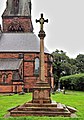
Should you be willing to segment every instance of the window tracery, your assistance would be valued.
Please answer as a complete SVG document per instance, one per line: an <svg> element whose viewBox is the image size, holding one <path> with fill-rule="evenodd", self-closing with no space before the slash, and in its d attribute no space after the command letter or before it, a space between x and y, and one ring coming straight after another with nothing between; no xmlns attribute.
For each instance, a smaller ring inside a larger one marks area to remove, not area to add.
<svg viewBox="0 0 84 120"><path fill-rule="evenodd" d="M24 32L24 28L22 26L20 22L18 22L18 19L14 19L14 21L9 25L8 30L10 32Z"/></svg>
<svg viewBox="0 0 84 120"><path fill-rule="evenodd" d="M35 68L34 72L37 76L39 73L39 58L35 58Z"/></svg>

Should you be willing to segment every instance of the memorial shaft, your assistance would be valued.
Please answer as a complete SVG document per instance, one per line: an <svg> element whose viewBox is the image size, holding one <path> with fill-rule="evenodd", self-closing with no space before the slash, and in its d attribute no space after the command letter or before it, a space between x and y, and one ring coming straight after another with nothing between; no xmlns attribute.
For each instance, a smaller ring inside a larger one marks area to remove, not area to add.
<svg viewBox="0 0 84 120"><path fill-rule="evenodd" d="M40 39L40 68L39 72L40 74L39 75L40 81L45 81L45 75L44 62L44 38L46 35L43 29L43 26L45 22L48 22L48 18L47 20L44 20L43 15L44 14L41 14L41 18L38 20L35 21L40 23L40 31L38 35Z"/></svg>
<svg viewBox="0 0 84 120"><path fill-rule="evenodd" d="M44 67L44 39L41 38L40 41L40 79L41 81L45 81L45 75L44 70L45 72Z"/></svg>

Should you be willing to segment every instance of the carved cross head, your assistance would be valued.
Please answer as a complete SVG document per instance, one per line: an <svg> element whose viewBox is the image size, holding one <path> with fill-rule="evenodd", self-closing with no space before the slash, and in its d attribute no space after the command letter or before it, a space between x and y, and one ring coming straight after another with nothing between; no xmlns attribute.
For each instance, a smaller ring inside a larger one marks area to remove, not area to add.
<svg viewBox="0 0 84 120"><path fill-rule="evenodd" d="M45 22L48 23L48 19L45 20L43 16L43 13L41 13L41 17L38 21L36 18L36 23L39 22L40 24L40 31L43 31L43 26Z"/></svg>

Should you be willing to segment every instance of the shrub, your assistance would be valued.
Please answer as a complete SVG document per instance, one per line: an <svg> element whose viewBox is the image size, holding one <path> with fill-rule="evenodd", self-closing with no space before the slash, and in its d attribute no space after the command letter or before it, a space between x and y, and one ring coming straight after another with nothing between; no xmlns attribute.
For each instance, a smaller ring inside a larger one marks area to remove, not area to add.
<svg viewBox="0 0 84 120"><path fill-rule="evenodd" d="M84 74L76 74L74 75L73 75L62 77L60 79L62 86L65 86L66 89L77 90L79 90L84 91Z"/></svg>

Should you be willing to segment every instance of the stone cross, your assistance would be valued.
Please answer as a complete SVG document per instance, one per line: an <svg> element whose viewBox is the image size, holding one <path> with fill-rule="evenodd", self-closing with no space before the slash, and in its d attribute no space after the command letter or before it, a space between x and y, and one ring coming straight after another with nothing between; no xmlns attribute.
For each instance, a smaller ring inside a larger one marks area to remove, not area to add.
<svg viewBox="0 0 84 120"><path fill-rule="evenodd" d="M43 26L45 22L48 22L48 18L46 21L43 17L43 14L41 14L41 17L38 21L36 18L36 23L39 22L40 24L40 31L38 35L40 38L40 64L39 73L39 77L41 82L45 82L45 73L44 66L45 68L44 63L44 37L46 36L44 30L43 31Z"/></svg>
<svg viewBox="0 0 84 120"><path fill-rule="evenodd" d="M38 21L36 18L36 23L39 22L40 24L40 31L43 31L43 26L46 21L48 24L48 19L45 20L43 17L43 14L41 14L41 17Z"/></svg>

